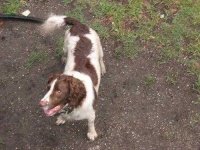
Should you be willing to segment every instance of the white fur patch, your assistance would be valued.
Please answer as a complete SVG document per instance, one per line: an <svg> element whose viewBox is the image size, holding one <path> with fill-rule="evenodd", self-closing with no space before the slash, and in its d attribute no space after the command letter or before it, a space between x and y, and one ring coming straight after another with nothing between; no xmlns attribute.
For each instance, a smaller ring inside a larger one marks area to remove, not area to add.
<svg viewBox="0 0 200 150"><path fill-rule="evenodd" d="M43 97L41 101L43 101L49 103L50 101L50 95L52 94L55 84L57 80L56 78L52 83L49 90L45 96Z"/></svg>
<svg viewBox="0 0 200 150"><path fill-rule="evenodd" d="M54 15L50 17L41 25L40 29L41 33L45 35L46 34L50 33L51 32L57 28L61 28L60 27L65 25L64 17L65 18L67 17L65 16L58 16Z"/></svg>
<svg viewBox="0 0 200 150"><path fill-rule="evenodd" d="M69 72L73 71L73 70L75 66L75 60L74 51L76 47L77 43L80 39L78 36L70 36L70 33L66 35L65 44L64 48L65 50L63 51L67 51L67 58L66 65L64 71L65 72Z"/></svg>

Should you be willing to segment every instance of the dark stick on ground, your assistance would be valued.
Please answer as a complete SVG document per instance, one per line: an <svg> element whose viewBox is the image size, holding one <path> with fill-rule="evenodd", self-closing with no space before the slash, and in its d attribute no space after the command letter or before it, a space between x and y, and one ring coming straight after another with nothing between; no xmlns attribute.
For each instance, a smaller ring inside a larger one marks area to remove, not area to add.
<svg viewBox="0 0 200 150"><path fill-rule="evenodd" d="M40 24L44 22L44 20L40 18L33 17L29 17L28 15L28 17L20 15L14 15L4 14L0 14L0 20L4 20L15 21L21 21L26 22L39 23Z"/></svg>

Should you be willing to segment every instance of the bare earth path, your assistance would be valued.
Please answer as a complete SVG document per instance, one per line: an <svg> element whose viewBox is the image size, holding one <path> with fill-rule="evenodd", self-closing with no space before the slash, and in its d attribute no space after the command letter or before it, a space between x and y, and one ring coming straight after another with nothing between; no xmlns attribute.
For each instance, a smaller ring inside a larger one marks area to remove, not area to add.
<svg viewBox="0 0 200 150"><path fill-rule="evenodd" d="M96 128L99 135L96 141L91 142L86 139L87 121L69 122L62 126L55 126L56 117L45 117L43 112L39 107L38 103L45 93L47 78L51 73L62 72L64 67L56 55L56 46L55 41L56 37L51 36L46 38L41 37L37 30L38 25L18 22L5 22L0 28L0 122L0 139L3 141L0 144L0 149L5 150L12 150L16 149L23 150L73 150L105 150L109 149L114 150L166 150L200 150L200 125L193 122L198 111L199 107L191 102L197 97L192 89L194 82L193 77L188 75L186 67L172 60L165 64L161 65L158 64L158 55L157 51L147 47L143 51L134 61L125 58L117 59L114 55L114 50L116 46L115 40L102 40L105 56L105 62L107 69L107 73L102 79L100 90L100 94L96 106L97 111ZM61 15L67 8L51 0L44 6L39 3L33 3L30 7L33 16L46 18L49 12L53 12ZM44 62L28 66L28 59L33 51L45 52L47 55ZM166 82L166 78L167 72L178 72L178 79L176 83L171 85ZM150 76L155 77L155 83L148 87L145 83L145 77Z"/></svg>

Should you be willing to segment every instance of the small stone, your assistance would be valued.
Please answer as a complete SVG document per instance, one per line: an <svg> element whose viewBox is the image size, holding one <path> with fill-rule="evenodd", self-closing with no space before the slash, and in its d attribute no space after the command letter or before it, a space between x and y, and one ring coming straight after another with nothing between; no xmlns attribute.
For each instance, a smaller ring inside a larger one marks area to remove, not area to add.
<svg viewBox="0 0 200 150"><path fill-rule="evenodd" d="M164 19L164 14L160 15L161 20L163 17Z"/></svg>
<svg viewBox="0 0 200 150"><path fill-rule="evenodd" d="M27 10L23 12L22 15L27 16L31 13L29 12L31 11Z"/></svg>

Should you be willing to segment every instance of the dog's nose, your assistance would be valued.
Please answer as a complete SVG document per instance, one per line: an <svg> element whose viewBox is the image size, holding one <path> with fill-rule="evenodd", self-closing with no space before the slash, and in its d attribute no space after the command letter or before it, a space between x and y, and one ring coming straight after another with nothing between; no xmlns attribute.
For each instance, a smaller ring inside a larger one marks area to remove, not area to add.
<svg viewBox="0 0 200 150"><path fill-rule="evenodd" d="M43 107L47 105L47 102L45 101L40 101L39 105Z"/></svg>

